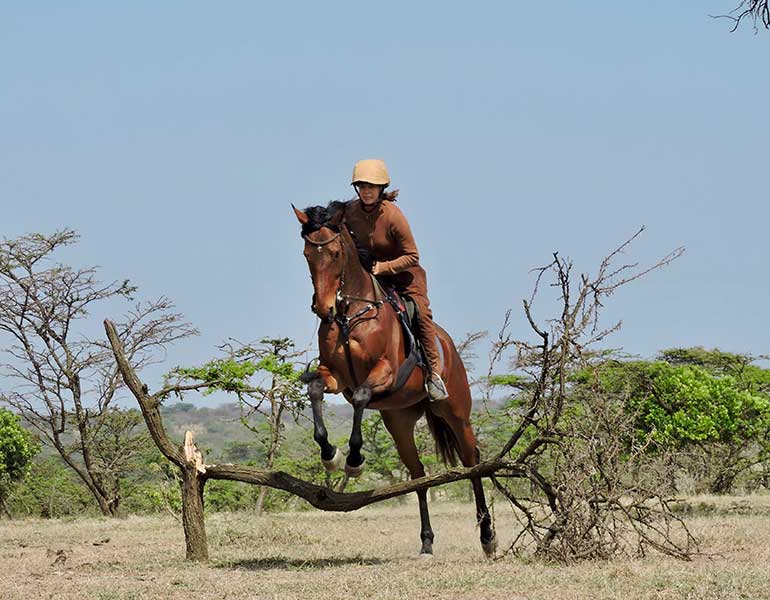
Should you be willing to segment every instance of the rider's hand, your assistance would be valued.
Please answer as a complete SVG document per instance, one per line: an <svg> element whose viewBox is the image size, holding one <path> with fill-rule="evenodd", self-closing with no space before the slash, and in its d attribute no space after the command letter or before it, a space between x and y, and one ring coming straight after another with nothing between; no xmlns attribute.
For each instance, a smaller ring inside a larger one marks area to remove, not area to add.
<svg viewBox="0 0 770 600"><path fill-rule="evenodd" d="M379 275L380 273L380 263L378 262L374 262L372 266L372 267L371 271L373 275Z"/></svg>

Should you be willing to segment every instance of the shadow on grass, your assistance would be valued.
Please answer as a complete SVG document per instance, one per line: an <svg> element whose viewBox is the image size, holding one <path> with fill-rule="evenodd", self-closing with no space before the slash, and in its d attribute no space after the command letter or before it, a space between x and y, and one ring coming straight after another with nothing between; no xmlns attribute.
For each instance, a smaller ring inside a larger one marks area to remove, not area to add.
<svg viewBox="0 0 770 600"><path fill-rule="evenodd" d="M277 569L292 570L319 570L350 565L380 565L386 562L380 559L358 557L334 558L325 558L305 560L301 559L292 559L280 556L266 558L222 561L216 562L212 566L216 568L257 571Z"/></svg>

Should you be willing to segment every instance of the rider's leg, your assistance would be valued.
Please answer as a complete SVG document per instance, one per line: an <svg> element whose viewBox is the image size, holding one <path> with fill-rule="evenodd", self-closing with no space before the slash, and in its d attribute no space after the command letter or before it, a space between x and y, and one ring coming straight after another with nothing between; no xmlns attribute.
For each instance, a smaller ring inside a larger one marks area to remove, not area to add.
<svg viewBox="0 0 770 600"><path fill-rule="evenodd" d="M436 345L437 341L436 329L433 320L428 298L422 295L414 295L413 297L418 307L418 333L427 359L429 363L430 373L427 384L427 390L431 401L445 400L448 396L446 387L441 377L442 368L438 350Z"/></svg>

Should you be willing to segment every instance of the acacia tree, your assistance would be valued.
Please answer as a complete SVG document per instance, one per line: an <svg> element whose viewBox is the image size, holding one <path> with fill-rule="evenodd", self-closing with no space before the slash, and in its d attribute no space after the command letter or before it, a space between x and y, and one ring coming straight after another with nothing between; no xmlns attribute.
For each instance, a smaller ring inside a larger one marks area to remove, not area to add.
<svg viewBox="0 0 770 600"><path fill-rule="evenodd" d="M218 390L237 394L241 413L241 423L255 435L257 441L264 449L264 469L274 469L281 445L284 441L285 418L290 417L297 421L307 403L303 384L300 380L303 370L296 361L304 352L294 350L294 342L288 338L262 338L257 345L228 343L223 346L227 353L226 357L213 360L199 368L176 368L168 378L178 385L184 382L195 382L207 384L205 394ZM261 485L257 500L256 509L258 514L262 514L269 488Z"/></svg>
<svg viewBox="0 0 770 600"><path fill-rule="evenodd" d="M105 516L118 514L121 497L120 481L126 461L118 455L133 452L136 434L135 426L125 427L112 409L116 395L123 384L111 352L103 340L88 338L88 314L101 305L115 306L115 301L132 302L136 287L125 281L105 283L98 280L95 267L75 268L53 261L55 251L78 242L78 234L66 228L51 235L33 234L0 242L0 339L7 344L5 358L0 365L6 378L15 387L4 391L3 401L13 407L27 424L38 433L42 442L53 448L86 485ZM159 300L134 304L117 328L118 334L136 367L140 369L152 363L168 344L196 332L172 310L173 305L167 298ZM120 438L110 450L119 454L107 458L102 452L105 440L116 435Z"/></svg>
<svg viewBox="0 0 770 600"><path fill-rule="evenodd" d="M623 394L627 409L636 415L635 429L640 435L651 436L651 451L675 451L672 458L675 463L692 475L712 493L728 493L739 476L770 459L770 371L753 364L755 357L698 348L676 348L663 351L658 361L609 361L599 369L601 386L608 393Z"/></svg>
<svg viewBox="0 0 770 600"><path fill-rule="evenodd" d="M29 472L32 460L39 450L39 446L28 431L22 427L19 417L6 409L0 409L0 510L10 517L10 513L6 501L7 496L14 484L22 480Z"/></svg>

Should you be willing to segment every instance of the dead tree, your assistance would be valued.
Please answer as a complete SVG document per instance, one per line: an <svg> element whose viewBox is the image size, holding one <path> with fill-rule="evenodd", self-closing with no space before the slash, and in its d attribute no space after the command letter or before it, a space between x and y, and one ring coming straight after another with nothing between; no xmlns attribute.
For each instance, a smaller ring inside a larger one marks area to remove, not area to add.
<svg viewBox="0 0 770 600"><path fill-rule="evenodd" d="M640 231L603 260L595 277L583 276L574 290L570 279L572 264L556 255L550 264L538 270L534 296L523 304L527 321L540 340L535 344L517 341L503 331L492 354L500 361L508 347L518 349L517 368L529 374L520 409L510 424L511 434L507 442L491 458L470 469L454 468L442 473L367 491L344 493L302 481L283 472L230 464L204 465L189 435L183 448L168 439L159 414L160 403L171 394L226 385L226 381L209 380L186 384L175 383L153 393L137 378L113 323L105 320L105 328L123 378L137 400L154 441L165 456L180 469L183 483L183 514L188 560L206 560L208 555L203 516L203 488L208 479L224 479L277 488L299 496L317 508L329 511L351 511L373 503L471 477L488 477L510 501L522 525L510 550L518 552L532 546L539 555L564 562L608 556L634 548L638 553L650 548L682 558L689 557L694 541L684 524L672 513L668 501L638 462L628 461L624 437L613 437L617 424L627 418L601 397L590 395L582 401L571 395L569 380L590 354L587 349L620 326L599 329L598 316L603 300L621 286L671 262L683 252L678 249L648 269L639 269L636 264L614 265ZM533 301L539 286L547 275L553 275L561 301L560 315L540 326L533 315ZM592 417L583 421L566 418L579 402ZM633 448L634 456L643 456L643 448ZM515 487L516 482L527 484L524 489Z"/></svg>
<svg viewBox="0 0 770 600"><path fill-rule="evenodd" d="M509 499L523 527L509 550L519 553L533 546L536 553L563 563L586 558L607 558L617 554L642 554L650 548L687 559L696 543L683 522L672 511L667 494L665 460L653 464L645 450L649 442L634 435L634 416L626 411L622 399L607 396L591 378L596 376L593 367L606 361L606 355L592 349L621 326L601 327L599 317L605 299L620 287L668 264L683 253L679 248L650 267L641 270L636 263L615 264L643 228L604 259L594 275L582 274L577 283L573 282L573 263L555 253L551 263L538 269L532 297L523 303L526 318L539 343L516 340L507 332L508 317L492 353L498 361L508 347L517 349L512 368L525 375L527 384L521 386L521 421L513 436L497 456L526 456L526 487L514 485L520 475L492 475L496 488ZM560 308L558 316L539 324L534 314L534 303L544 283L555 290ZM577 388L573 383L581 376L587 383Z"/></svg>
<svg viewBox="0 0 770 600"><path fill-rule="evenodd" d="M104 283L97 280L95 268L74 269L66 265L51 262L52 254L58 249L75 243L79 237L74 231L64 230L50 235L34 234L0 242L0 338L7 343L7 357L1 365L7 381L17 384L13 389L3 391L2 400L16 410L30 427L36 431L43 442L53 448L86 485L105 515L117 515L121 498L120 478L141 434L112 411L113 401L122 383L110 349L102 340L88 339L82 322L99 304L117 299L130 300L137 288L127 281ZM171 310L171 301L163 298L153 302L136 304L116 330L127 355L137 369L150 364L161 350L172 341L191 335L195 331ZM120 455L105 456L101 451L107 431L111 436L120 435Z"/></svg>

